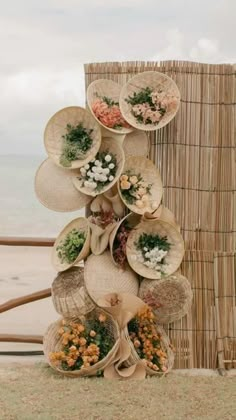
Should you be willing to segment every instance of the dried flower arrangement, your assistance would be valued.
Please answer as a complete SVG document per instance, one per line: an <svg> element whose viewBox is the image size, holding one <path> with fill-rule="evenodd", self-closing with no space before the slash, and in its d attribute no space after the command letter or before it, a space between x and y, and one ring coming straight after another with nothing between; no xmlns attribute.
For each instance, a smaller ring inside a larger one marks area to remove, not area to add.
<svg viewBox="0 0 236 420"><path fill-rule="evenodd" d="M128 221L126 219L120 226L115 238L112 251L113 253L113 257L116 263L123 269L124 269L127 261L126 250L126 245L128 237L129 234L132 228L129 225Z"/></svg>
<svg viewBox="0 0 236 420"><path fill-rule="evenodd" d="M93 212L89 219L92 223L102 228L103 229L105 229L107 226L116 222L117 218L113 210L114 209L107 210L107 211L102 208L102 206L100 206L100 211L98 212Z"/></svg>
<svg viewBox="0 0 236 420"><path fill-rule="evenodd" d="M86 239L86 234L84 231L80 230L74 228L63 238L59 244L56 249L57 253L57 255L61 263L65 262L69 264L73 263L76 259L80 253L82 249Z"/></svg>
<svg viewBox="0 0 236 420"><path fill-rule="evenodd" d="M60 351L52 352L49 355L50 361L56 366L63 370L68 371L86 369L92 366L104 358L112 348L114 344L114 341L108 329L106 321L106 314L101 313L94 318L86 319L82 322L68 321L62 320L61 325L58 331L58 334L61 339L61 344L62 346ZM101 371L98 371L97 376L101 375Z"/></svg>
<svg viewBox="0 0 236 420"><path fill-rule="evenodd" d="M93 129L88 130L84 128L82 123L77 124L79 125L74 126L68 123L66 127L67 133L61 137L64 139L63 144L62 153L60 157L60 164L65 167L70 167L72 161L79 159L83 159L88 151L92 147L93 141L91 136Z"/></svg>

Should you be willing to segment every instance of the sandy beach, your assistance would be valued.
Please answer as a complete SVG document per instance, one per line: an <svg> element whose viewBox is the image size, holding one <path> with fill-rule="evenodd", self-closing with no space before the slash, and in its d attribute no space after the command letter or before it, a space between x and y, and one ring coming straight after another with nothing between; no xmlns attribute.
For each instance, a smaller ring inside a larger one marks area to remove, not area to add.
<svg viewBox="0 0 236 420"><path fill-rule="evenodd" d="M56 273L51 264L50 258L51 252L51 248L28 247L13 247L1 246L0 253L0 304L8 300L50 287L56 275ZM50 323L58 317L52 304L51 297L43 300L24 305L1 314L0 317L0 333L17 334L43 334ZM33 344L0 343L0 350L21 350L25 349L32 350L36 350L41 349L41 346Z"/></svg>

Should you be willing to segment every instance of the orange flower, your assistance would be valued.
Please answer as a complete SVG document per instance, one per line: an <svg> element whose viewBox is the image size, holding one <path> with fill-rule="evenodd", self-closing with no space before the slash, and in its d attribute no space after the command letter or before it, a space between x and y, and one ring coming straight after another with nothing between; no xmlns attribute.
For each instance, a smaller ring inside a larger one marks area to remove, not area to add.
<svg viewBox="0 0 236 420"><path fill-rule="evenodd" d="M80 343L81 346L85 346L87 342L87 340L83 337L79 339Z"/></svg>
<svg viewBox="0 0 236 420"><path fill-rule="evenodd" d="M130 189L131 185L131 183L127 181L121 181L121 189L126 190Z"/></svg>
<svg viewBox="0 0 236 420"><path fill-rule="evenodd" d="M93 330L90 331L90 336L93 337L97 336L96 335L96 332Z"/></svg>

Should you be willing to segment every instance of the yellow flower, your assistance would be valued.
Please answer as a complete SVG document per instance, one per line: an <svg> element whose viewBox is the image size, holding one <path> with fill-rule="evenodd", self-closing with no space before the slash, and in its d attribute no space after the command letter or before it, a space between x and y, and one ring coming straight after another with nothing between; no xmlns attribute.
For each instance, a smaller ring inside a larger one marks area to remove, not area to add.
<svg viewBox="0 0 236 420"><path fill-rule="evenodd" d="M132 185L135 185L138 181L138 180L137 176L134 175L130 177L129 180Z"/></svg>
<svg viewBox="0 0 236 420"><path fill-rule="evenodd" d="M128 181L128 176L123 174L120 178L121 181Z"/></svg>
<svg viewBox="0 0 236 420"><path fill-rule="evenodd" d="M122 181L121 184L121 189L126 190L130 189L131 185L131 183L127 181Z"/></svg>

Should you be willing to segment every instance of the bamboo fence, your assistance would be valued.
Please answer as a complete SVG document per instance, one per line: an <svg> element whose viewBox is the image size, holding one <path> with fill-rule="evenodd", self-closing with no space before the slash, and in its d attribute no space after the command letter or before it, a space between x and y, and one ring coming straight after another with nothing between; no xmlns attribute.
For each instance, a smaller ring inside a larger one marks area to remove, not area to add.
<svg viewBox="0 0 236 420"><path fill-rule="evenodd" d="M178 114L166 127L148 134L150 139L150 157L158 167L162 177L164 189L163 203L174 212L180 225L186 246L186 252L181 271L189 278L192 285L194 296L191 312L181 320L166 326L176 350L175 368L236 368L236 315L235 280L236 210L235 123L236 90L235 83L235 66L226 64L215 65L176 61L158 62L94 63L85 65L85 79L86 87L94 80L102 78L111 79L122 84L137 73L148 70L162 71L175 80L181 92L181 104Z"/></svg>

